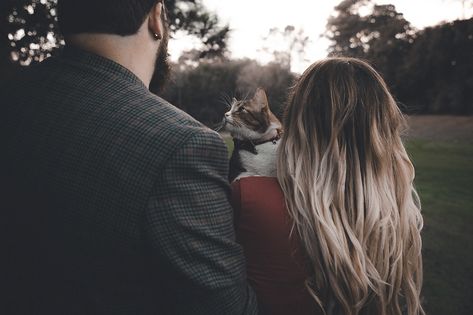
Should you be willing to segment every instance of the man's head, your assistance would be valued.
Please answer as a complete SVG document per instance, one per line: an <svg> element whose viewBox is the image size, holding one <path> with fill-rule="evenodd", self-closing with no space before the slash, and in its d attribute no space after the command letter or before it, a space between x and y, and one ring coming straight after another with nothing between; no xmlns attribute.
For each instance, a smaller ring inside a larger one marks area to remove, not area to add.
<svg viewBox="0 0 473 315"><path fill-rule="evenodd" d="M112 34L124 36L136 34L157 3L163 1L153 0L58 0L59 21L59 25L62 32L65 36L82 33L99 33Z"/></svg>
<svg viewBox="0 0 473 315"><path fill-rule="evenodd" d="M167 77L169 70L167 59L167 46L169 34L169 29L163 0L58 0L59 26L66 40L80 34L105 34L117 36L121 38L134 37L139 37L139 41L135 41L135 43L154 49L157 54L156 63L155 82L163 82ZM137 49L142 49L142 47L137 47Z"/></svg>

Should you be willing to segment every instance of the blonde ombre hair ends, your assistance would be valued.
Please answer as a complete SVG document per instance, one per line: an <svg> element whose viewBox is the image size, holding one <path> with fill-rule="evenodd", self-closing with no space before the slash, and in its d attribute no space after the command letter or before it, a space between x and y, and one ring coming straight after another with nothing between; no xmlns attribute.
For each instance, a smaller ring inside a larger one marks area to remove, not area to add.
<svg viewBox="0 0 473 315"><path fill-rule="evenodd" d="M288 209L311 265L312 275L307 282L308 289L325 314L374 314L379 315L424 314L420 301L420 294L422 282L421 231L423 223L418 196L413 186L414 169L401 140L400 134L404 127L404 118L381 76L368 63L352 58L329 58L314 64L306 70L292 91L284 120L285 132L281 140L278 157L278 178L285 196Z"/></svg>

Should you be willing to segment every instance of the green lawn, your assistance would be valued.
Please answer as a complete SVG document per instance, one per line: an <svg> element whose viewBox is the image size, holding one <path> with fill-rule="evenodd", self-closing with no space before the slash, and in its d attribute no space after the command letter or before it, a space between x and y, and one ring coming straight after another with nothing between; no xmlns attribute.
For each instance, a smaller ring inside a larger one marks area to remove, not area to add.
<svg viewBox="0 0 473 315"><path fill-rule="evenodd" d="M230 157L233 151L234 145L231 137L227 136L222 138L224 139L224 140L227 146L229 154Z"/></svg>
<svg viewBox="0 0 473 315"><path fill-rule="evenodd" d="M473 314L473 171L473 144L410 141L407 146L416 168L416 186L421 198L425 225L423 233L424 279L424 303L428 314L433 315L468 315Z"/></svg>
<svg viewBox="0 0 473 315"><path fill-rule="evenodd" d="M453 142L409 141L407 147L416 169L416 186L421 198L423 215L425 223L423 233L424 281L424 305L428 315L473 315L473 144L468 144ZM230 139L225 139L230 151L234 148Z"/></svg>

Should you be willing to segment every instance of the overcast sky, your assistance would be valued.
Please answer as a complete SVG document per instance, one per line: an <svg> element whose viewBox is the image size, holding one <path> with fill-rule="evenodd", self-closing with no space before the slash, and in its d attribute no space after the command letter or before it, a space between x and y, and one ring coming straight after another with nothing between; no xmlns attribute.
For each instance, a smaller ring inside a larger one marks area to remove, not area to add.
<svg viewBox="0 0 473 315"><path fill-rule="evenodd" d="M224 23L229 23L231 30L229 46L232 57L236 58L247 57L256 59L262 62L266 62L269 56L260 50L265 44L263 37L267 35L270 28L277 27L283 29L288 25L294 25L297 29L302 28L309 37L311 41L306 53L307 63L296 63L292 66L294 71L299 72L305 69L308 64L318 59L325 57L327 53L328 41L319 36L324 33L328 17L335 11L333 9L341 0L206 0L202 0L208 9L216 13ZM442 21L450 21L462 17L461 1L447 0L377 0L378 5L390 3L396 6L397 11L403 13L406 19L412 23L416 28L422 28L436 24ZM170 49L174 60L182 49L188 49L193 46L189 41L178 40L170 42ZM472 10L467 10L467 16L472 16ZM276 46L279 44L275 42L268 45Z"/></svg>

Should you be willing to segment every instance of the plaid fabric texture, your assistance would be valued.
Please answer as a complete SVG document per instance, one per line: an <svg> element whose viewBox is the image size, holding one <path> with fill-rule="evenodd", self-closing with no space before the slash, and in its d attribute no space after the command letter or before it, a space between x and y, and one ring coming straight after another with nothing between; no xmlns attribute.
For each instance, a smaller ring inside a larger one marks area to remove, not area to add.
<svg viewBox="0 0 473 315"><path fill-rule="evenodd" d="M25 71L1 89L2 158L2 218L7 239L7 274L2 277L9 293L1 307L9 314L256 314L255 296L246 283L245 264L241 248L235 241L232 210L229 203L228 167L226 148L220 136L150 92L134 74L112 61L77 49L67 48L60 57L50 59Z"/></svg>

